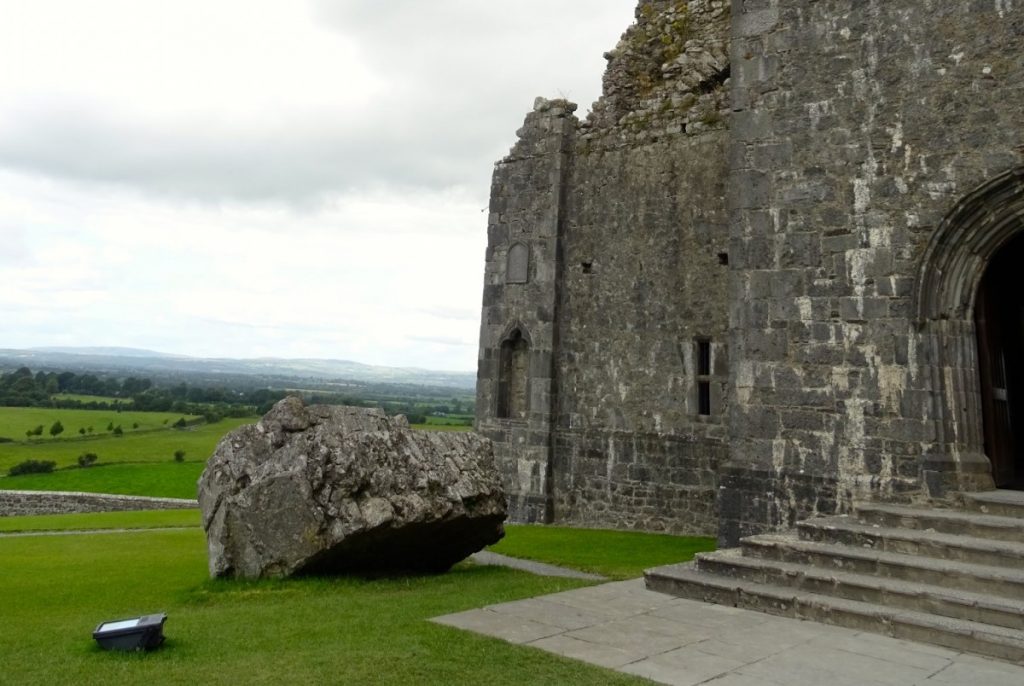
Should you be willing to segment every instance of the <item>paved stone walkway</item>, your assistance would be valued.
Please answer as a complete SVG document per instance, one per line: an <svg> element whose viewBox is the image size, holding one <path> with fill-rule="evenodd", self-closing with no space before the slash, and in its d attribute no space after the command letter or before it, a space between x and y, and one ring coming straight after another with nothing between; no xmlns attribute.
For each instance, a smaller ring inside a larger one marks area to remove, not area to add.
<svg viewBox="0 0 1024 686"><path fill-rule="evenodd" d="M607 579L599 575L583 572L576 570L499 554L488 551L482 551L472 555L471 560L476 564L488 566L502 566L525 571L540 576L547 576L596 581L603 581Z"/></svg>
<svg viewBox="0 0 1024 686"><path fill-rule="evenodd" d="M1024 667L926 645L840 628L675 598L646 590L642 579L596 586L434 618L435 622L503 639L667 684L682 686L709 684L716 686L1021 686L1024 682Z"/></svg>

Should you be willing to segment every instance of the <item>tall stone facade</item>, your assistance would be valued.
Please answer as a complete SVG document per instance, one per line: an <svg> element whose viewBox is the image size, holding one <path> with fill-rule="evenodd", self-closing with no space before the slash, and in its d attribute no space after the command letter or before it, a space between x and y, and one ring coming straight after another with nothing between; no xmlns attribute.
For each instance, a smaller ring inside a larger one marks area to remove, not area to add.
<svg viewBox="0 0 1024 686"><path fill-rule="evenodd" d="M727 544L746 534L789 527L798 517L847 511L858 500L945 498L957 490L993 487L990 382L974 316L979 284L989 265L1024 229L1024 2L1017 0L690 0L642 0L633 25L608 57L603 96L583 122L570 102L538 100L509 156L497 164L492 191L478 381L477 429L495 441L517 520L717 534Z"/></svg>

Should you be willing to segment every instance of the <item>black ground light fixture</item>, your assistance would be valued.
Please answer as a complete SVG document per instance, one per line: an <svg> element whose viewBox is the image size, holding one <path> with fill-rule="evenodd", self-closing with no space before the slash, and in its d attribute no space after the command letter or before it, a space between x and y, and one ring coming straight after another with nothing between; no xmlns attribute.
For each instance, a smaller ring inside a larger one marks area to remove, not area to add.
<svg viewBox="0 0 1024 686"><path fill-rule="evenodd" d="M104 622L98 625L93 633L93 637L104 650L134 651L151 650L159 647L164 641L163 626L167 618L166 613L160 613L127 619Z"/></svg>

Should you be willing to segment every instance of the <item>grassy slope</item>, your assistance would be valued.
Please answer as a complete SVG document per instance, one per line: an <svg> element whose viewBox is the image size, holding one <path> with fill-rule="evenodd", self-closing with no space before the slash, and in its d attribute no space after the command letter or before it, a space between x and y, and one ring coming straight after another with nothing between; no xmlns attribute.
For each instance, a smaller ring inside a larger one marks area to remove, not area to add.
<svg viewBox="0 0 1024 686"><path fill-rule="evenodd" d="M261 583L207 582L204 535L198 530L99 535L0 539L0 559L4 560L4 621L0 622L0 644L4 652L3 682L10 685L67 683L82 684L299 684L322 683L422 684L640 684L645 682L543 653L429 623L428 617L579 586L579 582L540 578L500 568L461 566L444 576L370 581L354 579L308 579ZM146 655L104 653L95 647L90 631L101 621L166 610L168 642L162 650Z"/></svg>
<svg viewBox="0 0 1024 686"><path fill-rule="evenodd" d="M168 430L126 435L120 438L104 437L73 441L41 442L37 444L0 444L0 489L74 491L187 498L195 498L195 483L202 471L203 465L223 435L238 426L255 422L255 418L242 419L225 419L218 423L187 430ZM58 463L58 471L53 473L10 477L3 476L10 466L29 459L52 460ZM77 456L85 452L93 452L99 456L99 464L87 469L63 469L77 464ZM172 462L174 453L178 449L186 450L186 463L180 464ZM465 430L469 428L430 426L429 430Z"/></svg>
<svg viewBox="0 0 1024 686"><path fill-rule="evenodd" d="M196 498L196 483L205 466L204 461L188 461L183 463L170 462L143 464L113 464L80 469L61 470L53 473L0 478L0 489L70 491L180 498Z"/></svg>
<svg viewBox="0 0 1024 686"><path fill-rule="evenodd" d="M98 454L100 463L119 462L164 462L172 460L175 451L181 449L186 451L186 460L205 460L211 455L217 443L224 434L240 425L254 423L256 418L241 419L227 418L217 423L184 430L170 429L137 433L128 431L125 435L119 438L111 436L61 441L41 441L30 444L22 443L0 444L0 472L5 473L9 467L28 459L56 461L59 467L77 464L77 457L86 451Z"/></svg>
<svg viewBox="0 0 1024 686"><path fill-rule="evenodd" d="M197 527L201 525L201 517L198 508L188 510L168 510L86 513L82 514L0 517L0 532L65 531L115 529L162 528L171 527Z"/></svg>
<svg viewBox="0 0 1024 686"><path fill-rule="evenodd" d="M139 423L139 430L165 429L164 420L171 424L184 416L177 413L139 412L127 410L119 413L113 410L80 410L45 408L11 407L0 407L0 435L19 441L26 440L25 432L39 425L44 425L43 436L34 438L33 442L61 441L66 439L79 437L78 429L92 426L95 434L108 434L107 427L111 422L116 428L119 424L126 433L134 432L133 423ZM64 427L64 432L55 439L49 435L49 429L54 422L59 420ZM190 415L184 415L187 420Z"/></svg>
<svg viewBox="0 0 1024 686"><path fill-rule="evenodd" d="M645 568L686 561L692 558L696 552L715 550L715 540L711 538L696 538L629 532L577 529L545 526L507 526L508 536L490 549L494 552L602 574L610 578L622 579L640 576Z"/></svg>

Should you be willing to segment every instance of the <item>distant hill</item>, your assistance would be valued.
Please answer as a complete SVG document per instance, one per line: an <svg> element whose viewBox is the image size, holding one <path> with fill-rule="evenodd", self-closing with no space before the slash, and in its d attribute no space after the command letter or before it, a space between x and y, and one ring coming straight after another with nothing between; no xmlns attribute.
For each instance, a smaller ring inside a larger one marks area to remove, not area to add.
<svg viewBox="0 0 1024 686"><path fill-rule="evenodd" d="M39 347L29 349L24 352L37 353L55 353L79 355L90 355L114 357L164 358L188 359L184 356L164 353L143 349L124 347Z"/></svg>
<svg viewBox="0 0 1024 686"><path fill-rule="evenodd" d="M181 375L198 376L215 381L217 377L253 377L283 379L293 379L297 382L312 380L327 382L345 382L440 387L447 387L464 391L474 389L476 375L471 372L454 372L369 365L346 360L265 358L251 359L216 358L197 358L132 348L102 347L49 347L28 349L0 349L0 367L28 366L34 370L40 369L124 373L145 376L173 377Z"/></svg>

